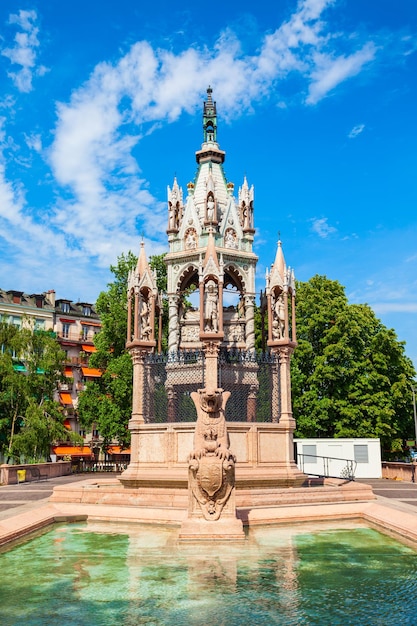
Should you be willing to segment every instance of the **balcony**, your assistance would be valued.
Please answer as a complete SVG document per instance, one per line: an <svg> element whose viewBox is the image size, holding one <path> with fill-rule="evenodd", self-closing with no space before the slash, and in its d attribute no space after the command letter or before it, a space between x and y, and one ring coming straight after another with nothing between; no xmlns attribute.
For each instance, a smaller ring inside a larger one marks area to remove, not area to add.
<svg viewBox="0 0 417 626"><path fill-rule="evenodd" d="M57 335L58 339L65 341L69 341L79 343L92 343L95 335L96 334L92 332L84 333L84 332L74 328L67 331L62 329L57 331L56 335Z"/></svg>

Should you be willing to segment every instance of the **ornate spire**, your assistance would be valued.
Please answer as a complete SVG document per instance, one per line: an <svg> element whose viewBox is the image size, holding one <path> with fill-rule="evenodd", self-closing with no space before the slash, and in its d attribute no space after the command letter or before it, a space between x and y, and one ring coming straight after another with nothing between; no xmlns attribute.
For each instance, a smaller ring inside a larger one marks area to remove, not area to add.
<svg viewBox="0 0 417 626"><path fill-rule="evenodd" d="M217 123L216 102L213 102L212 97L212 88L209 86L207 90L207 101L204 102L203 117L203 122L204 142L207 143L212 142L216 142L217 128Z"/></svg>
<svg viewBox="0 0 417 626"><path fill-rule="evenodd" d="M205 162L210 161L216 163L223 163L225 158L225 152L220 149L217 143L217 117L216 102L212 100L212 88L209 86L207 90L207 99L204 103L203 112L203 137L204 141L201 150L196 152L196 159L199 164Z"/></svg>
<svg viewBox="0 0 417 626"><path fill-rule="evenodd" d="M276 258L275 259L274 266L278 271L281 277L284 278L286 271L286 265L283 252L281 239L280 241L279 239L277 246Z"/></svg>

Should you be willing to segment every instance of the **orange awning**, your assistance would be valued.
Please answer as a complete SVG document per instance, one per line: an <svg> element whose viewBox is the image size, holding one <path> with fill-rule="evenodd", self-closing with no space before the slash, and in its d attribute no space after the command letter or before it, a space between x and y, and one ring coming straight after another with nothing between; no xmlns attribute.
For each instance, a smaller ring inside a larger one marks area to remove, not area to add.
<svg viewBox="0 0 417 626"><path fill-rule="evenodd" d="M110 446L107 448L107 452L109 455L120 454L124 454L129 455L131 454L131 450L129 449L121 449L120 446Z"/></svg>
<svg viewBox="0 0 417 626"><path fill-rule="evenodd" d="M64 374L66 377L73 378L73 372L71 367L65 367L64 372Z"/></svg>
<svg viewBox="0 0 417 626"><path fill-rule="evenodd" d="M101 328L101 323L92 322L88 321L82 321L80 322L83 326L84 325L90 326L97 327Z"/></svg>
<svg viewBox="0 0 417 626"><path fill-rule="evenodd" d="M85 352L92 353L97 351L96 347L91 345L82 344L82 350Z"/></svg>
<svg viewBox="0 0 417 626"><path fill-rule="evenodd" d="M71 405L72 407L73 402L71 396L71 394L62 392L59 395L60 400L61 404L66 405Z"/></svg>
<svg viewBox="0 0 417 626"><path fill-rule="evenodd" d="M103 375L102 374L101 370L94 368L82 367L82 372L85 377L100 377Z"/></svg>
<svg viewBox="0 0 417 626"><path fill-rule="evenodd" d="M82 446L78 447L72 446L54 446L52 452L58 456L64 456L69 455L67 456L90 457L94 455L88 446Z"/></svg>
<svg viewBox="0 0 417 626"><path fill-rule="evenodd" d="M66 419L63 424L64 426L67 430L71 430L71 425L69 420L67 419Z"/></svg>

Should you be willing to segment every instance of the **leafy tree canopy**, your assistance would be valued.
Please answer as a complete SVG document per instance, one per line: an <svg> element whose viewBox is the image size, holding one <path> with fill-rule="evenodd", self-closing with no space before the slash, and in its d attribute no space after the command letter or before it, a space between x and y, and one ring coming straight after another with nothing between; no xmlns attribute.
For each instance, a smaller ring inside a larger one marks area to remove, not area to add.
<svg viewBox="0 0 417 626"><path fill-rule="evenodd" d="M54 394L58 384L62 377L64 354L60 348L53 333L26 327L21 328L1 321L0 326L0 344L2 348L0 355L0 452L10 457L23 457L27 460L46 460L49 456L51 444L60 439L68 439L69 435L63 424L65 416L59 403L54 401Z"/></svg>
<svg viewBox="0 0 417 626"><path fill-rule="evenodd" d="M410 385L416 373L411 361L404 353L404 342L399 342L394 331L385 327L367 304L349 304L341 284L318 275L306 282L297 284L297 336L298 344L292 363L292 380L294 416L297 421L297 437L380 437L385 446L389 446L391 440L398 438L408 438L414 431L412 415Z"/></svg>

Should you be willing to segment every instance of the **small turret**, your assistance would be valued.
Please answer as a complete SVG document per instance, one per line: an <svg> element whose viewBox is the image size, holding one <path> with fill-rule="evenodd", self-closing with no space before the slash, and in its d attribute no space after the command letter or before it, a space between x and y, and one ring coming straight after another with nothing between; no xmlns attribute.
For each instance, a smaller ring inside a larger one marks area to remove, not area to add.
<svg viewBox="0 0 417 626"><path fill-rule="evenodd" d="M239 218L243 232L254 233L253 213L254 195L254 189L253 185L249 188L246 177L245 175L243 185L239 189L238 195L239 207Z"/></svg>
<svg viewBox="0 0 417 626"><path fill-rule="evenodd" d="M168 226L167 233L176 233L180 229L183 213L183 195L182 188L179 187L175 177L172 189L168 186L167 188L168 202Z"/></svg>
<svg viewBox="0 0 417 626"><path fill-rule="evenodd" d="M140 343L152 347L156 345L154 338L155 322L155 313L160 307L156 278L156 274L149 266L144 247L144 243L142 241L136 268L130 271L128 277L128 314L127 347Z"/></svg>
<svg viewBox="0 0 417 626"><path fill-rule="evenodd" d="M268 319L268 344L272 346L279 343L292 341L294 344L296 340L295 321L295 279L294 272L291 268L287 268L282 248L282 243L279 239L275 259L270 271L266 276L266 288ZM291 330L289 326L289 302L291 302Z"/></svg>

